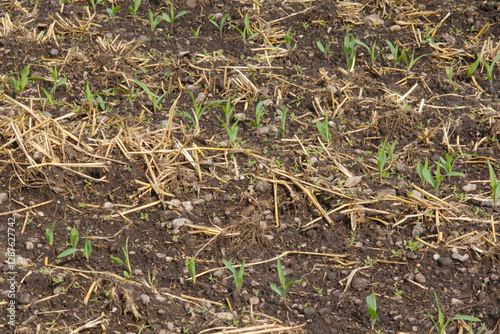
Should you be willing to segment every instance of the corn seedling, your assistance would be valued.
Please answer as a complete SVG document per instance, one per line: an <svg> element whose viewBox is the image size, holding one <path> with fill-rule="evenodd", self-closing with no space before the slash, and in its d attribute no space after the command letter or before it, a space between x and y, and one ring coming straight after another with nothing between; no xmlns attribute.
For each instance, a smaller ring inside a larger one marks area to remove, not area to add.
<svg viewBox="0 0 500 334"><path fill-rule="evenodd" d="M359 40L356 40L356 43L366 48L369 54L371 59L372 65L374 65L376 58L381 54L381 50L377 55L376 52L376 41L373 41L373 42L370 47L363 42Z"/></svg>
<svg viewBox="0 0 500 334"><path fill-rule="evenodd" d="M371 327L373 331L376 322L378 318L377 311L376 296L374 292L371 292L373 293L366 297L366 301L368 306L368 311L371 317Z"/></svg>
<svg viewBox="0 0 500 334"><path fill-rule="evenodd" d="M423 57L428 55L429 54L425 54L420 56L415 59L414 56L415 50L413 49L412 55L410 60L408 63L408 59L407 59L405 50L404 49L401 56L407 67L407 72L409 72L416 62Z"/></svg>
<svg viewBox="0 0 500 334"><path fill-rule="evenodd" d="M235 107L231 105L231 98L228 98L225 106L223 105L221 106L225 114L225 118L226 122L224 123L229 124L230 122L230 120L235 108Z"/></svg>
<svg viewBox="0 0 500 334"><path fill-rule="evenodd" d="M156 27L162 20L162 16L158 15L155 19L154 16L154 15L150 8L149 10L148 8L148 17L150 22L151 30L154 31Z"/></svg>
<svg viewBox="0 0 500 334"><path fill-rule="evenodd" d="M261 101L257 104L256 109L256 113L255 120L252 120L255 129L258 129L260 125L260 120L263 115L264 115L265 111L264 101Z"/></svg>
<svg viewBox="0 0 500 334"><path fill-rule="evenodd" d="M77 244L79 240L79 235L78 231L74 226L70 233L70 241L69 245L72 247L60 253L57 257L58 258L65 257L75 253L75 252L80 251L84 254L88 261L91 251L91 244L87 237L88 233L88 228L85 237L85 242L84 249L82 250L77 248Z"/></svg>
<svg viewBox="0 0 500 334"><path fill-rule="evenodd" d="M399 49L398 51L399 45L398 47L397 43L395 47L389 40L386 40L386 42L388 45L390 49L392 57L393 57L394 64L395 64L399 61L398 56Z"/></svg>
<svg viewBox="0 0 500 334"><path fill-rule="evenodd" d="M388 156L392 163L393 162L395 161L394 153L395 147L397 143L397 138L390 146L386 144L386 150ZM387 137L386 139L386 143L387 143Z"/></svg>
<svg viewBox="0 0 500 334"><path fill-rule="evenodd" d="M329 129L328 120L327 116L323 122L318 121L317 123L316 121L316 125L319 132L327 142L328 143L329 143L331 139L331 135Z"/></svg>
<svg viewBox="0 0 500 334"><path fill-rule="evenodd" d="M478 55L476 60L468 69L467 73L467 77L471 77L479 65L481 59L480 55Z"/></svg>
<svg viewBox="0 0 500 334"><path fill-rule="evenodd" d="M500 55L499 55L491 62L493 63L489 64L483 59L482 60L483 63L487 73L487 77L489 82L490 88L492 88L492 82L493 78L492 73L496 63L500 58Z"/></svg>
<svg viewBox="0 0 500 334"><path fill-rule="evenodd" d="M228 147L230 147L235 140L237 136L238 131L239 129L237 124L239 122L237 121L230 127L229 123L225 123L224 121L219 118L220 122L221 120L222 125L226 132L228 137Z"/></svg>
<svg viewBox="0 0 500 334"><path fill-rule="evenodd" d="M171 28L172 27L174 26L175 20L188 13L187 11L180 11L179 13L175 14L174 7L172 3L170 3L170 15L167 13L162 13L162 15L163 19L171 24Z"/></svg>
<svg viewBox="0 0 500 334"><path fill-rule="evenodd" d="M236 272L236 271L231 264L231 263L223 259L224 260L222 260L224 264L233 274L235 282L235 286L238 292L241 291L243 283L244 268L245 264L245 260L242 261L239 272Z"/></svg>
<svg viewBox="0 0 500 334"><path fill-rule="evenodd" d="M146 93L153 106L154 111L156 112L158 108L161 109L161 104L160 104L167 92L164 92L163 95L159 96L158 93L160 89L160 87L159 86L155 93L153 93L145 84L140 81L136 79L132 79L132 81L142 88Z"/></svg>
<svg viewBox="0 0 500 334"><path fill-rule="evenodd" d="M499 186L500 182L496 179L496 176L493 168L489 161L488 162L490 178L490 182L492 190L493 205L495 210L497 209L498 202L500 195L500 190Z"/></svg>
<svg viewBox="0 0 500 334"><path fill-rule="evenodd" d="M280 258L278 256L277 263L277 267L278 275L281 285L281 289L277 286L273 284L270 285L271 289L284 299L285 308L287 304L286 296L289 289L292 284L298 283L299 284L304 282L300 280L292 281L291 281L287 283L283 271L281 264Z"/></svg>
<svg viewBox="0 0 500 334"><path fill-rule="evenodd" d="M202 115L205 110L209 107L213 105L223 103L221 102L226 102L226 100L221 100L213 101L203 106L203 101L197 103L195 98L192 92L186 89L186 90L191 97L193 102L194 107L195 125L197 127L199 126L199 122ZM191 117L188 118L192 119Z"/></svg>
<svg viewBox="0 0 500 334"><path fill-rule="evenodd" d="M196 277L195 260L193 256L191 259L190 261L189 258L189 257L186 257L185 263L192 279L193 280L193 284L196 284Z"/></svg>
<svg viewBox="0 0 500 334"><path fill-rule="evenodd" d="M128 278L132 277L132 272L130 263L128 247L128 243L129 237L127 237L126 242L125 248L121 248L124 254L124 260L121 259L113 256L109 256L114 263L123 265L123 266L127 267L128 271L124 271L124 276Z"/></svg>
<svg viewBox="0 0 500 334"><path fill-rule="evenodd" d="M114 23L117 12L120 10L121 6L115 6L114 2L113 4L112 2L112 6L111 8L107 8L106 10L110 17L113 23Z"/></svg>
<svg viewBox="0 0 500 334"><path fill-rule="evenodd" d="M433 177L431 172L432 168L423 168L422 171L423 178L432 185L434 189L436 194L438 193L439 187L446 175L441 175L441 168L440 164L436 164L435 178Z"/></svg>
<svg viewBox="0 0 500 334"><path fill-rule="evenodd" d="M287 106L284 106L283 109L281 116L281 128L280 126L282 136L284 136L285 132L286 121L287 111Z"/></svg>
<svg viewBox="0 0 500 334"><path fill-rule="evenodd" d="M20 77L18 74L17 79L11 76L11 82L13 87L17 93L19 93L24 90L29 80L36 79L42 79L44 78L36 77L28 77L30 70L31 63L22 70Z"/></svg>
<svg viewBox="0 0 500 334"><path fill-rule="evenodd" d="M325 46L318 40L316 44L317 44L318 49L324 54L325 58L327 58L329 53L330 53L330 47L332 43L326 43Z"/></svg>
<svg viewBox="0 0 500 334"><path fill-rule="evenodd" d="M453 176L458 176L462 177L466 176L462 173L458 172L453 172L453 167L457 159L461 157L462 156L456 156L453 154L449 155L446 151L446 160L444 160L441 156L438 163L437 161L437 164L441 165L446 172L446 176L448 177L448 181L450 181L450 177Z"/></svg>
<svg viewBox="0 0 500 334"><path fill-rule="evenodd" d="M348 25L346 29L344 40L344 49L346 57L347 66L347 70L350 71L353 65L355 56L356 40L354 36L349 34L349 30L350 26Z"/></svg>
<svg viewBox="0 0 500 334"><path fill-rule="evenodd" d="M445 68L446 72L446 75L449 81L450 86L452 83L452 77L453 71L453 67L449 66Z"/></svg>
<svg viewBox="0 0 500 334"><path fill-rule="evenodd" d="M46 239L49 245L51 246L53 245L54 237L53 233L54 227L56 222L54 221L51 227L52 228L47 228L45 232L46 232Z"/></svg>
<svg viewBox="0 0 500 334"><path fill-rule="evenodd" d="M243 30L237 27L238 26L233 26L240 34L242 38L243 42L244 46L245 44L245 47L249 40L256 38L258 35L259 34L255 33L252 34L250 30L250 25L249 20L248 13L245 14L244 22L244 26Z"/></svg>
<svg viewBox="0 0 500 334"><path fill-rule="evenodd" d="M193 34L194 39L195 38L198 38L198 36L200 32L201 26L203 25L199 25L197 29L190 28Z"/></svg>
<svg viewBox="0 0 500 334"><path fill-rule="evenodd" d="M426 157L425 165L418 163L416 167L417 173L419 176L423 184L424 186L426 181L426 180L423 175L423 170L427 170L429 169L428 164L428 160Z"/></svg>
<svg viewBox="0 0 500 334"><path fill-rule="evenodd" d="M216 26L219 31L221 40L223 36L223 30L225 25L229 18L229 13L226 13L221 19L218 23L216 18L213 19L209 18L209 20L212 24Z"/></svg>
<svg viewBox="0 0 500 334"><path fill-rule="evenodd" d="M45 98L41 98L42 100L51 105L55 103L54 96L54 94L56 90L59 86L63 85L67 82L67 78L58 79L58 75L57 68L55 66L53 71L48 67L44 67L51 73L53 80L54 84L52 88L49 92L45 89L42 86L41 89L45 96Z"/></svg>
<svg viewBox="0 0 500 334"><path fill-rule="evenodd" d="M284 37L285 42L287 49L290 49L292 41L291 35L291 31L292 27L290 27Z"/></svg>
<svg viewBox="0 0 500 334"><path fill-rule="evenodd" d="M139 8L142 2L142 0L135 0L134 2L134 6L128 6L129 11L132 15L133 13L134 19L135 19L137 15L137 11Z"/></svg>
<svg viewBox="0 0 500 334"><path fill-rule="evenodd" d="M105 0L89 0L92 6L94 11L95 11L96 5L100 4L105 2Z"/></svg>
<svg viewBox="0 0 500 334"><path fill-rule="evenodd" d="M441 310L436 292L434 290L435 301L436 299L436 305L438 312L438 316L437 323L429 312L428 311L427 315L431 320L435 326L436 330L438 334L446 334L445 329L448 324L452 321L457 320L464 320L474 322L478 322L482 320L472 316L460 315L454 317L445 322L444 321L444 317Z"/></svg>
<svg viewBox="0 0 500 334"><path fill-rule="evenodd" d="M386 156L386 151L387 137L386 139L382 144L381 148L378 153L376 159L379 172L379 176L381 182L382 180L383 173L385 166L386 160L387 154Z"/></svg>

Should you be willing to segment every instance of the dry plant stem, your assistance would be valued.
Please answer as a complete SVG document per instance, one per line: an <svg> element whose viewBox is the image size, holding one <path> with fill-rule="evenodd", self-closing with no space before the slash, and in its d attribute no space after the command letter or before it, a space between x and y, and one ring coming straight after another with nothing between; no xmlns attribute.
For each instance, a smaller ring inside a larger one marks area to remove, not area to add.
<svg viewBox="0 0 500 334"><path fill-rule="evenodd" d="M11 214L23 212L28 210L52 203L55 200L51 200L49 201L48 201L38 204L28 207L7 212L1 213L0 212L0 216L9 215L13 215Z"/></svg>

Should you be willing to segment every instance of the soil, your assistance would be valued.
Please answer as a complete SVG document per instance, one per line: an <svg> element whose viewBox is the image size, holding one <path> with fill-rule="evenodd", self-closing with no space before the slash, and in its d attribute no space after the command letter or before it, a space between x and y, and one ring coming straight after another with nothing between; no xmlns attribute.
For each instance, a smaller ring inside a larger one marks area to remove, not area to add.
<svg viewBox="0 0 500 334"><path fill-rule="evenodd" d="M492 65L492 80L488 81L488 67L500 54L500 3L496 1L416 1L412 0L316 1L143 1L133 16L134 1L54 1L15 1L0 2L0 216L2 333L431 333L441 311L445 320L462 315L449 323L445 332L500 333L499 210L495 203L488 162L499 180L500 130L500 62ZM236 273L244 269L241 291L222 260L231 261ZM377 320L372 323L366 297L375 295ZM352 36L355 58L350 67L344 43ZM281 297L271 283L281 288L280 272L290 284L287 294ZM239 128L231 141L223 125L228 119L227 130ZM167 13L154 28L148 14L155 18ZM233 113L226 116L223 110L229 98ZM395 60L387 40L399 49ZM197 121L194 105L205 108ZM172 25L167 20L172 8L176 17ZM29 64L25 86L20 77ZM262 107L265 113L256 121L256 111ZM71 244L76 230L80 238ZM373 61L367 48L373 47Z"/></svg>

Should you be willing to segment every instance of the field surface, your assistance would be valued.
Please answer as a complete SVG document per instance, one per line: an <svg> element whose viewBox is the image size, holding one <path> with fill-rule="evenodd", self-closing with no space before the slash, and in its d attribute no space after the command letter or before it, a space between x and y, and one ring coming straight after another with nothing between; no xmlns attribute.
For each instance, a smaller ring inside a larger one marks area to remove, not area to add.
<svg viewBox="0 0 500 334"><path fill-rule="evenodd" d="M0 2L0 297L1 333L441 333L500 333L500 208L497 204L500 191L500 2L480 0L246 1L4 0Z"/></svg>

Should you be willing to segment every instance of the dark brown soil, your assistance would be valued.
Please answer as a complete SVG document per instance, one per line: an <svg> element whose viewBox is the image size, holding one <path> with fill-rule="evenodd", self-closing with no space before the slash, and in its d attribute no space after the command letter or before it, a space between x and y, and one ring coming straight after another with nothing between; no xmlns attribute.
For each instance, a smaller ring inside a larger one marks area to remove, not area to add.
<svg viewBox="0 0 500 334"><path fill-rule="evenodd" d="M112 0L102 1L93 8L90 1L0 1L0 233L2 267L0 275L1 333L166 333L322 333L430 333L438 314L437 296L445 321L459 315L474 317L479 321L452 320L445 329L449 333L481 333L500 333L499 209L494 206L488 161L500 179L499 155L500 151L500 62L494 64L492 82L488 82L487 67L481 61L474 73L470 70L479 55L488 65L500 55L500 3L496 1L398 1L389 0L341 1L172 1L175 14L187 11L171 24L164 19L152 30L148 12L155 18L172 10L168 0L142 1L135 18L128 8L134 1L113 1L120 9L112 20ZM421 179L416 167L427 160L434 176L436 162L450 155L456 160L452 171L462 174L446 176L437 189ZM367 48L357 44L353 68L348 69L344 43L347 26L352 37L376 49L373 63ZM237 122L238 134L228 148L223 108L229 98L234 108L229 127ZM277 262L279 256L287 282L295 280L284 300L269 285L280 285ZM222 262L245 263L242 290L237 292L232 274ZM381 176L377 162L384 142L395 147L391 158L388 151ZM372 327L366 297L376 295L378 320ZM70 234L73 228L80 232L75 254L57 257L71 247ZM387 40L406 52L407 59L394 62ZM206 107L196 127L193 101L189 92ZM255 115L258 103L264 100L265 112L256 131ZM24 88L15 83L29 64L29 78ZM155 106L138 81L163 100ZM191 277L185 260L195 258L196 280ZM237 29L245 31L245 15L250 24L246 45ZM329 136L322 136L316 126L326 120ZM87 259L83 251L86 233L92 251ZM221 32L215 26L227 12L229 16ZM45 233L54 223L52 245ZM120 262L126 252L131 268ZM453 68L450 82L446 68Z"/></svg>

